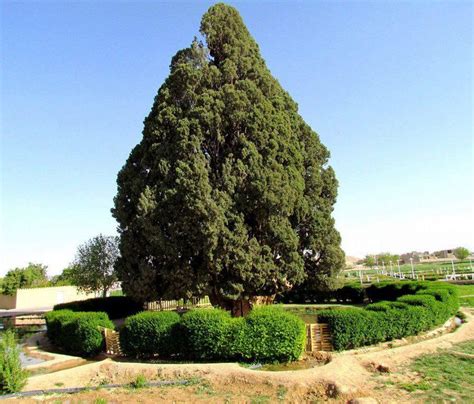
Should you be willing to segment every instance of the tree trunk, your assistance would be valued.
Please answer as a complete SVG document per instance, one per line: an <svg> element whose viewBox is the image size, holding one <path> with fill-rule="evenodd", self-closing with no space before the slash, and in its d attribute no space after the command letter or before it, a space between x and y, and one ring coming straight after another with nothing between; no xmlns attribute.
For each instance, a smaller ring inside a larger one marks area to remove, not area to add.
<svg viewBox="0 0 474 404"><path fill-rule="evenodd" d="M231 315L234 317L241 317L245 316L251 311L252 307L251 301L248 299L242 299L238 300L232 301Z"/></svg>
<svg viewBox="0 0 474 404"><path fill-rule="evenodd" d="M243 298L236 300L227 299L223 297L216 293L210 293L209 295L210 301L213 306L217 306L222 308L230 312L233 317L242 317L247 315L251 311L254 306L259 305L268 305L273 303L275 295L269 296L256 296L249 298Z"/></svg>

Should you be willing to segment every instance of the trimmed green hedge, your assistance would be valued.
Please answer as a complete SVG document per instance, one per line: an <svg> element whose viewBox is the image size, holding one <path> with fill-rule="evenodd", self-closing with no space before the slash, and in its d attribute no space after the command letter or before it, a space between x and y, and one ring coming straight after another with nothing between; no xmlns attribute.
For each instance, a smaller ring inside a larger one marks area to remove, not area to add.
<svg viewBox="0 0 474 404"><path fill-rule="evenodd" d="M80 301L76 301L55 305L53 310L68 310L76 312L104 312L112 319L124 318L140 312L143 310L143 305L126 296L110 296L103 298L93 298Z"/></svg>
<svg viewBox="0 0 474 404"><path fill-rule="evenodd" d="M235 338L234 355L239 357L243 360L247 360L265 362L284 362L297 360L304 350L306 333L305 332L305 324L300 318L278 307L266 306L256 308L238 325L241 327L236 327L234 336Z"/></svg>
<svg viewBox="0 0 474 404"><path fill-rule="evenodd" d="M412 282L410 283L382 284L369 287L366 291L372 301L376 301L383 296L389 300L370 304L364 309L355 308L342 310L324 310L317 313L318 322L329 324L333 338L333 345L336 350L344 350L390 340L416 334L442 324L455 314L460 306L456 288L451 285L429 282Z"/></svg>
<svg viewBox="0 0 474 404"><path fill-rule="evenodd" d="M196 360L235 360L269 362L280 361L284 362L298 359L304 350L305 338L305 326L303 321L296 316L277 307L268 306L254 309L246 318L232 318L228 312L220 309L198 309L187 312L181 318L174 312L144 312L127 319L120 334L121 346L125 354L132 356L149 356L158 355L164 357L172 356Z"/></svg>
<svg viewBox="0 0 474 404"><path fill-rule="evenodd" d="M347 285L339 289L331 291L319 291L309 290L299 287L293 289L279 296L277 296L276 301L280 303L308 304L313 303L317 304L322 303L348 303L359 304L363 303L366 297L364 287L357 285Z"/></svg>
<svg viewBox="0 0 474 404"><path fill-rule="evenodd" d="M104 346L104 339L99 327L110 328L114 328L114 324L111 322L106 313L96 312L74 312L67 310L59 310L46 313L45 317L47 326L47 335L51 342L57 347L69 354L81 356L92 356L100 352Z"/></svg>
<svg viewBox="0 0 474 404"><path fill-rule="evenodd" d="M175 312L142 312L126 319L124 326L120 333L120 343L122 351L127 355L136 357L145 356L151 356L157 354L164 356L169 356L177 351L175 330L180 321L180 316Z"/></svg>
<svg viewBox="0 0 474 404"><path fill-rule="evenodd" d="M201 309L199 310L191 310L183 315L181 323L182 349L181 353L190 358L195 359L204 360L229 359L232 355L232 350L234 346L232 332L232 318L228 312L220 309Z"/></svg>

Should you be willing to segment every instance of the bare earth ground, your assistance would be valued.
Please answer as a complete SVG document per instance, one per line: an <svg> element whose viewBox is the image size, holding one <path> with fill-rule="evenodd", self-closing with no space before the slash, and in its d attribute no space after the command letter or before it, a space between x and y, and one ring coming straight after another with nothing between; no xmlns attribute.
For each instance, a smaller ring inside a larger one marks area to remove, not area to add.
<svg viewBox="0 0 474 404"><path fill-rule="evenodd" d="M72 395L46 395L39 397L5 400L19 402L88 402L92 403L141 402L146 403L159 402L250 402L257 403L282 401L289 402L347 402L354 398L373 397L373 402L386 403L418 402L409 393L402 390L381 385L381 371L389 371L391 376L400 381L416 381L417 375L409 372L406 367L413 359L422 354L437 352L440 348L447 349L460 342L474 339L474 317L472 311L464 309L468 322L454 332L406 345L390 348L397 343L333 354L331 363L304 370L275 372L252 370L233 363L203 364L158 364L119 362L109 359L46 374L40 374L30 377L24 391L53 388L92 386L113 383L130 383L140 374L144 375L148 381L157 380L190 380L191 384L187 386L174 386L137 389L125 388L83 392ZM61 360L66 366L66 357Z"/></svg>

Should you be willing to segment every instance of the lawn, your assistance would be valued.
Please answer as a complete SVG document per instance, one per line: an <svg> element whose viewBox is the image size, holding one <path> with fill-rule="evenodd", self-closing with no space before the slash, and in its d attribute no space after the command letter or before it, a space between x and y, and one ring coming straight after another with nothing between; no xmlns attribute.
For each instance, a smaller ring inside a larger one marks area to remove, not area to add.
<svg viewBox="0 0 474 404"><path fill-rule="evenodd" d="M467 285L455 285L458 291L460 299L460 305L466 307L474 307L474 284L471 284Z"/></svg>
<svg viewBox="0 0 474 404"><path fill-rule="evenodd" d="M386 377L383 388L389 387L406 391L410 394L410 398L415 402L434 402L438 403L451 402L472 402L474 395L474 359L460 355L456 353L474 354L474 341L471 340L458 344L447 350L440 350L434 354L423 355L414 360L411 364L401 369L397 375L383 376ZM399 377L408 374L416 374L416 381L402 382Z"/></svg>
<svg viewBox="0 0 474 404"><path fill-rule="evenodd" d="M474 398L474 359L457 356L450 351L442 353L422 356L413 362L411 369L419 373L422 380L419 384L422 386L428 386L429 388L424 387L422 395L425 401L438 402L454 401L469 402ZM469 351L472 353L474 349L474 341L470 341L461 345L454 347L453 351Z"/></svg>

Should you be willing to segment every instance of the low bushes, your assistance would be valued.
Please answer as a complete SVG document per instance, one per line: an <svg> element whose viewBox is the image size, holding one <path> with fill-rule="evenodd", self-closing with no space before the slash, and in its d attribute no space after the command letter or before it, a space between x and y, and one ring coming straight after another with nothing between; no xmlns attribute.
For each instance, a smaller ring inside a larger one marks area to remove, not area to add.
<svg viewBox="0 0 474 404"><path fill-rule="evenodd" d="M168 356L177 350L175 330L180 321L180 316L175 312L142 312L126 319L124 326L120 334L120 343L122 351L127 355L132 356L149 356L157 354Z"/></svg>
<svg viewBox="0 0 474 404"><path fill-rule="evenodd" d="M227 359L231 357L233 348L232 319L229 313L220 309L201 310L192 310L183 315L181 323L182 349L182 353L186 356L195 359L207 359L211 360L220 359Z"/></svg>
<svg viewBox="0 0 474 404"><path fill-rule="evenodd" d="M264 306L253 310L236 328L234 351L234 355L238 356L243 360L266 362L285 362L298 359L302 353L305 345L305 324L300 318L278 307Z"/></svg>
<svg viewBox="0 0 474 404"><path fill-rule="evenodd" d="M91 356L96 354L102 350L104 343L104 339L99 327L110 328L114 328L113 324L109 319L106 313L94 312L75 312L68 310L59 310L47 313L45 316L47 327L47 333L48 337L53 344L62 350L70 354L82 356Z"/></svg>
<svg viewBox="0 0 474 404"><path fill-rule="evenodd" d="M143 305L126 296L111 296L103 298L96 298L59 304L54 306L54 310L68 310L78 312L105 312L110 319L124 318L135 314L143 310Z"/></svg>
<svg viewBox="0 0 474 404"><path fill-rule="evenodd" d="M448 284L418 282L389 284L374 285L366 289L371 301L376 301L384 297L388 300L370 304L364 309L355 308L343 310L324 310L317 313L318 322L329 324L333 338L333 345L336 350L348 349L416 334L442 324L455 314L459 307L459 302L456 289Z"/></svg>
<svg viewBox="0 0 474 404"><path fill-rule="evenodd" d="M317 304L320 303L346 303L359 304L363 303L366 297L364 287L357 285L347 285L341 288L331 291L318 291L301 288L295 288L287 292L280 296L277 296L277 301L281 303L298 303L302 304L313 303Z"/></svg>
<svg viewBox="0 0 474 404"><path fill-rule="evenodd" d="M267 362L295 360L302 354L305 342L305 324L298 317L279 308L268 306L254 309L246 318L232 318L228 312L218 309L198 309L190 311L183 315L180 322L178 316L174 313L141 313L128 319L125 324L120 336L123 351L128 355L137 356L149 355L172 356L197 360L234 360Z"/></svg>

